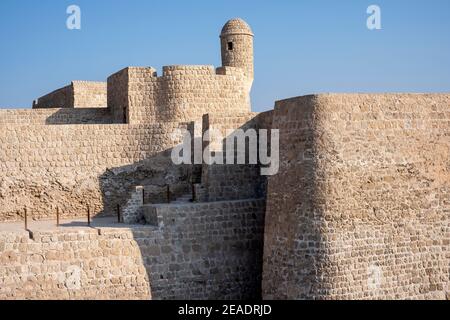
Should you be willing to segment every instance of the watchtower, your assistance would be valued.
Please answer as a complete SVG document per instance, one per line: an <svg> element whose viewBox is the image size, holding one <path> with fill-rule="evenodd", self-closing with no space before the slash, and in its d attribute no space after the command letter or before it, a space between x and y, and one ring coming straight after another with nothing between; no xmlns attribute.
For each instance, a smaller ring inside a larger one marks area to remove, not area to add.
<svg viewBox="0 0 450 320"><path fill-rule="evenodd" d="M242 68L253 83L254 75L254 56L253 41L254 35L249 25L244 20L237 18L228 21L223 28L221 34L221 44L222 66L228 66Z"/></svg>

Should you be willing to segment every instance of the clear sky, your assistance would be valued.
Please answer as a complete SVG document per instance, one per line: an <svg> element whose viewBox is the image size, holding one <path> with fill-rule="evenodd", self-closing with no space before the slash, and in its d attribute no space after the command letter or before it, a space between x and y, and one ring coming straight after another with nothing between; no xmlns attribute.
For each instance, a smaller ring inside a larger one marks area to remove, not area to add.
<svg viewBox="0 0 450 320"><path fill-rule="evenodd" d="M254 111L272 109L275 100L306 94L324 92L450 92L450 0L287 0L273 1L251 0L59 0L0 0L0 108L30 107L33 99L68 84L73 80L88 80L103 81L111 74L126 66L153 66L160 71L163 65L180 64L205 64L220 65L220 51L219 34L222 26L230 18L241 17L250 24L255 34L255 81L252 94ZM371 31L366 27L367 7L373 4L380 5L382 29ZM82 13L81 30L68 30L66 8L72 4L79 5Z"/></svg>

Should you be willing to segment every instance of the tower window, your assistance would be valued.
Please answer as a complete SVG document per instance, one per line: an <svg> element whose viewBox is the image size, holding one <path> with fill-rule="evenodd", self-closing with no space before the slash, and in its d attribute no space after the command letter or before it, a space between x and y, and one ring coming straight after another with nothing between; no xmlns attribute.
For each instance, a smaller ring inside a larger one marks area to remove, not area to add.
<svg viewBox="0 0 450 320"><path fill-rule="evenodd" d="M228 49L229 51L233 51L233 42L228 42Z"/></svg>

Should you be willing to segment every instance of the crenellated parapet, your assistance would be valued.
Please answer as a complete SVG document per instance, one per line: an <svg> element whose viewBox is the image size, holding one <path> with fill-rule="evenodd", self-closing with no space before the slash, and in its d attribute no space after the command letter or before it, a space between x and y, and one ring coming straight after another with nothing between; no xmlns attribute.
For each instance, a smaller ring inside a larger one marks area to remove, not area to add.
<svg viewBox="0 0 450 320"><path fill-rule="evenodd" d="M108 79L108 103L116 119L122 119L131 124L148 123L163 121L190 121L199 120L205 113L220 113L227 112L231 114L251 112L250 95L250 85L243 69L231 67L221 67L216 69L212 66L181 66L177 65L163 67L163 75L158 77L154 68L147 68L129 67L115 74Z"/></svg>
<svg viewBox="0 0 450 320"><path fill-rule="evenodd" d="M158 76L156 69L149 67L128 67L119 71L108 78L107 83L83 81L73 81L70 85L43 96L33 103L33 109L52 108L93 108L108 107L110 114L111 121L116 123L147 124L163 121L187 121L200 120L204 114L226 113L235 114L251 112L250 92L252 87L254 74L253 57L253 32L246 22L240 19L232 19L226 23L221 32L221 43L222 65L218 68L208 65L191 66L187 65L171 65L162 67L162 75Z"/></svg>

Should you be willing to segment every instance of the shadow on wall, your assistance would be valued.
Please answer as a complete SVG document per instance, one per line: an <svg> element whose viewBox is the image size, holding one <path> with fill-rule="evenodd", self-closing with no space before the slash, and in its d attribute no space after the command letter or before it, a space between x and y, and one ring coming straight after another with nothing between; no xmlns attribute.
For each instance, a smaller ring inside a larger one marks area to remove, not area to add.
<svg viewBox="0 0 450 320"><path fill-rule="evenodd" d="M168 150L163 153L130 166L111 169L100 178L105 213L113 211L116 205L126 200L123 195L130 195L138 182L146 188L146 203L164 203L154 206L158 217L156 226L121 225L122 228L130 228L133 240L138 246L149 284L151 299L217 299L221 300L236 299L254 299L261 298L263 238L265 199L249 199L229 201L194 203L190 202L166 204L166 183L170 181L172 200L190 191L191 172L189 167L171 165L168 156L172 150ZM137 219L136 223L145 222ZM140 211L137 216L143 215Z"/></svg>
<svg viewBox="0 0 450 320"><path fill-rule="evenodd" d="M114 276L114 282L123 281L127 284L142 278L126 275L130 267L135 273L139 265L144 268L148 281L137 283L140 288L148 286L154 299L255 299L261 297L261 283L265 200L245 197L237 197L235 192L231 198L226 195L218 202L164 204L157 206L158 218L157 225L122 225L114 230L103 228L86 241L82 232L75 240L65 235L56 241L67 241L73 250L72 261L84 268L87 264L84 255L97 260L99 252L107 257L107 265L98 262L95 268L110 276L111 266L122 266L114 270L125 278L121 280ZM41 179L33 183L33 176L25 177L20 187L35 190L40 193L24 193L30 203L27 207L31 208L41 201L51 205L60 204L62 217L69 218L70 209L84 217L87 204L91 205L93 217L97 212L101 216L116 216L117 204L124 205L129 201L137 186L145 186L145 203L166 203L166 185L171 184L171 199L190 193L192 180L202 182L201 172L190 167L173 165L170 157L172 148L135 163L106 170L102 167L99 175L89 172L79 178L63 180L61 171L53 170L49 176L35 170L35 175ZM219 170L220 175L210 175L211 179L223 179L223 184L214 184L215 192L221 195L220 188L228 186L228 176ZM62 150L58 159L64 163L65 157L75 154L77 146ZM124 142L123 153L135 154L136 150L148 152L146 145L130 150ZM103 159L110 151L108 137L101 137L107 141L106 148L99 149ZM233 173L232 179L238 179L240 171L227 168L225 173ZM77 242L81 239L90 250L81 250ZM95 169L95 158L84 163ZM101 279L114 288L115 284L107 277ZM41 217L48 219L54 217L54 213L43 209L49 215ZM250 186L255 190L260 181L251 181ZM43 243L39 250L47 253L47 246ZM107 294L116 296L123 288ZM122 149L113 154L120 157ZM81 290L76 297L83 298ZM139 133L142 138L148 132ZM127 139L136 139L131 134ZM62 288L66 295L69 290ZM9 193L4 198L9 201ZM35 215L33 210L33 218L41 218ZM130 261L130 249L133 253ZM106 289L94 288L99 291Z"/></svg>
<svg viewBox="0 0 450 320"><path fill-rule="evenodd" d="M263 243L265 208L265 187L266 179L259 176L260 167L253 165L216 165L213 170L204 170L200 172L193 166L184 165L178 166L173 164L170 156L173 149L169 149L152 157L131 165L110 169L100 176L99 180L104 210L101 215L114 215L119 204L122 210L127 210L125 205L136 192L136 186L144 186L146 206L137 210L156 210L157 222L155 226L130 226L134 241L138 245L149 283L152 299L217 299L221 300L252 299L261 299ZM170 198L174 200L180 196L190 194L193 182L205 184L211 202L191 202L167 204L167 185L170 185ZM257 121L253 119L239 128L245 129L256 126ZM144 212L138 212L134 223L143 223ZM138 201L137 208L143 202ZM159 204L154 207L148 204Z"/></svg>
<svg viewBox="0 0 450 320"><path fill-rule="evenodd" d="M259 147L260 129L270 129L272 126L272 111L267 113L247 115L241 117L237 116L217 117L207 115L204 118L203 132L205 135L205 130L216 130L222 133L224 137L219 143L213 139L209 142L204 143L203 148L208 147L214 151L212 156L216 159L222 159L223 163L227 163L227 152L226 148L227 142L234 142L233 157L234 163L238 163L238 153L239 155L238 146L240 144L245 143L244 153L245 164L222 165L222 164L204 165L202 169L202 183L206 193L208 201L215 201L232 200L256 198L265 198L267 187L267 176L261 175L261 164L250 164L249 145L251 143L255 145L255 159L259 162ZM237 128L228 137L227 126L231 126L231 128ZM270 139L269 137L267 149L270 150Z"/></svg>
<svg viewBox="0 0 450 320"><path fill-rule="evenodd" d="M190 166L186 165L173 165L171 158L172 149L168 149L151 157L133 164L109 169L99 177L99 183L103 205L103 209L98 216L111 216L116 215L118 206L123 210L138 186L143 186L143 202L148 204L163 203L167 203L168 191L168 186L170 199L174 200L183 195L189 193L191 189L192 171Z"/></svg>
<svg viewBox="0 0 450 320"><path fill-rule="evenodd" d="M109 108L62 108L57 110L45 119L45 124L50 125L66 125L73 124L71 125L82 124L109 124L122 123L117 121L114 121Z"/></svg>
<svg viewBox="0 0 450 320"><path fill-rule="evenodd" d="M104 226L99 229L91 228L94 235L87 239L95 240L88 244L88 251L82 255L93 255L88 263L81 261L81 268L88 273L93 273L85 269L98 259L103 260L95 265L96 281L104 284L100 289L90 285L90 290L84 290L85 275L81 277L83 282L78 292L69 287L59 292L74 298L94 298L121 299L194 300L201 299L234 300L261 299L262 242L264 219L264 199L208 203L158 206L159 222L157 226L121 225L112 224L110 228ZM76 240L75 244L67 243L68 248L75 247L75 257L79 257ZM62 227L83 227L77 223L71 223ZM79 261L65 261L65 263L79 265ZM96 290L104 295L85 296L87 294L95 294ZM86 230L80 235L76 235L75 239L85 236Z"/></svg>
<svg viewBox="0 0 450 320"><path fill-rule="evenodd" d="M327 259L325 242L321 240L325 223L322 219L325 208L321 205L322 191L317 189L318 183L323 177L318 176L317 171L319 155L315 150L318 143L317 126L315 115L315 105L306 99L302 105L294 105L287 109L300 114L295 119L301 119L302 122L291 125L281 123L280 119L285 119L275 112L276 120L273 125L280 127L280 141L283 145L285 152L280 153L280 172L275 176L269 177L267 206L266 221L272 223L265 226L264 246L263 289L264 298L271 299L288 299L294 296L299 299L310 299L315 293L320 293L326 296L327 285L321 277L323 268L327 263ZM300 282L302 286L291 285ZM271 268L275 264L280 268Z"/></svg>
<svg viewBox="0 0 450 320"><path fill-rule="evenodd" d="M299 97L277 102L274 126L280 125L281 162L279 175L269 179L265 237L263 288L263 299L448 299L449 261L448 257L449 181L448 160L449 156L448 119L444 111L449 109L449 95L409 94L342 94Z"/></svg>

